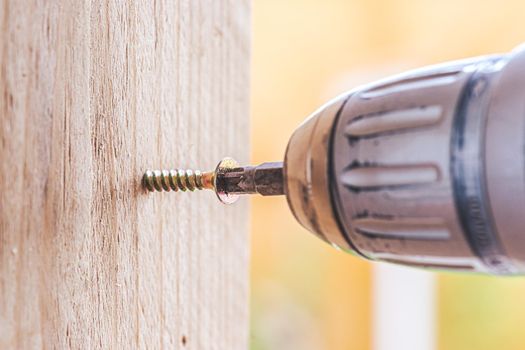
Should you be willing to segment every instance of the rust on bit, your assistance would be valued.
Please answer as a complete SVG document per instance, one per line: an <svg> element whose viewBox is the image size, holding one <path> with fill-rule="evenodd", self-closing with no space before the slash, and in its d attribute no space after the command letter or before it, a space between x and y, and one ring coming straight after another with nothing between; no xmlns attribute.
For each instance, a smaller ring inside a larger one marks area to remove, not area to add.
<svg viewBox="0 0 525 350"><path fill-rule="evenodd" d="M240 166L229 169L228 171L217 174L216 183L217 188L227 193L236 194L253 194L257 193L264 196L283 195L284 193L283 162L273 162L271 163L264 163L257 166Z"/></svg>

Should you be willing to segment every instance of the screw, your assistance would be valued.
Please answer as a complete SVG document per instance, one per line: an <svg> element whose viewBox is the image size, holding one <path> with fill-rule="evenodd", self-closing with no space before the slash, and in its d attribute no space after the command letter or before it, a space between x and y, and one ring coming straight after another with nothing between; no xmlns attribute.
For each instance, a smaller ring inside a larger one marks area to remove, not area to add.
<svg viewBox="0 0 525 350"><path fill-rule="evenodd" d="M192 191L206 189L214 190L220 201L226 204L233 204L238 198L238 194L232 193L227 193L221 186L217 186L217 178L223 178L225 174L239 167L238 163L234 160L230 158L224 158L217 166L215 171L207 172L202 172L198 170L183 169L169 170L148 170L144 173L142 182L144 187L150 192L159 191L157 192L168 191Z"/></svg>

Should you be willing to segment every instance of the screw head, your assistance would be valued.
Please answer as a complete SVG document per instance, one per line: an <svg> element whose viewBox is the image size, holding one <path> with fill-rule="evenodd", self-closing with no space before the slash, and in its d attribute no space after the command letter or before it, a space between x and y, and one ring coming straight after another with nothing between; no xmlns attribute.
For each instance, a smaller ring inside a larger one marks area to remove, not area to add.
<svg viewBox="0 0 525 350"><path fill-rule="evenodd" d="M218 198L222 203L227 204L231 204L235 203L238 199L240 195L226 192L225 189L225 182L224 180L228 172L230 172L234 169L238 168L239 166L238 162L231 158L226 157L218 164L215 170L214 182L215 192Z"/></svg>

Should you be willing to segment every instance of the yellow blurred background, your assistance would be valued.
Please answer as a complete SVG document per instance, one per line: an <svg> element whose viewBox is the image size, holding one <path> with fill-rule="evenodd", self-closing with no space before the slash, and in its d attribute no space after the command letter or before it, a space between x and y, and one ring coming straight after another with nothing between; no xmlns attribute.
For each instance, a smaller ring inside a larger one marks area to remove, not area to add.
<svg viewBox="0 0 525 350"><path fill-rule="evenodd" d="M525 1L463 0L254 0L253 10L252 89L252 117L253 163L282 160L288 138L299 123L326 100L359 84L394 73L429 64L483 54L508 51L525 40ZM252 202L252 301L251 350L278 349L372 349L372 264L335 250L301 228L289 211L284 198L254 198ZM525 349L525 278L500 278L466 275L439 274L437 288L436 350Z"/></svg>

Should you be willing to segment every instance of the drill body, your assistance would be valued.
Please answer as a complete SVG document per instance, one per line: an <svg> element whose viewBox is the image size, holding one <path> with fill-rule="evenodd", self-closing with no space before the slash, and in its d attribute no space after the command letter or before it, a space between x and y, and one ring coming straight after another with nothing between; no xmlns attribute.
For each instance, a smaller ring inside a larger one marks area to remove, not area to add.
<svg viewBox="0 0 525 350"><path fill-rule="evenodd" d="M302 225L329 243L369 259L414 266L449 270L474 271L501 275L525 273L525 50L517 49L509 54L479 57L420 69L355 89L327 103L296 129L289 142L284 163L284 190L291 210Z"/></svg>

